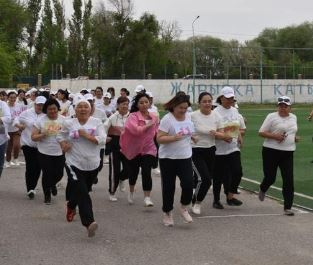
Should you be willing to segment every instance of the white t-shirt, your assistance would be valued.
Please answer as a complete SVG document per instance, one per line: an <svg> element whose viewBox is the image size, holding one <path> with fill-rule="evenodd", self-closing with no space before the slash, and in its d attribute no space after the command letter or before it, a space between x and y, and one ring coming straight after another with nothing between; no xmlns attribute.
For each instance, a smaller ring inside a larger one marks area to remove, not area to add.
<svg viewBox="0 0 313 265"><path fill-rule="evenodd" d="M103 124L108 118L104 110L97 107L95 107L95 109L92 115L94 117L100 119L100 120Z"/></svg>
<svg viewBox="0 0 313 265"><path fill-rule="evenodd" d="M16 118L20 116L20 115L25 109L22 105L15 103L14 106L9 106L10 111L11 115L11 121L8 125L8 132L17 132L19 129L17 127L13 126L13 123Z"/></svg>
<svg viewBox="0 0 313 265"><path fill-rule="evenodd" d="M71 104L71 101L68 100L64 102L60 100L58 100L58 102L60 105L60 114L66 117L70 116L69 115L69 108Z"/></svg>
<svg viewBox="0 0 313 265"><path fill-rule="evenodd" d="M214 130L212 131L217 131L217 129L221 127L221 119L220 115L216 112L212 112L208 115L203 114L200 110L191 113L191 121L194 123L195 129L194 137L198 139L197 143L192 143L192 147L205 148L209 148L215 145L215 137L210 135L209 136L209 131Z"/></svg>
<svg viewBox="0 0 313 265"><path fill-rule="evenodd" d="M9 138L7 129L8 125L11 121L11 117L10 110L6 102L2 101L0 101L0 118L2 122L1 124L0 122L0 145L4 144Z"/></svg>
<svg viewBox="0 0 313 265"><path fill-rule="evenodd" d="M286 151L294 151L296 148L295 139L297 131L297 118L294 114L290 113L288 117L281 117L278 112L274 112L267 115L259 131L260 132L265 132L265 131L273 133L282 133L280 134L286 133L286 139L279 143L277 140L266 138L264 140L263 146L266 147Z"/></svg>
<svg viewBox="0 0 313 265"><path fill-rule="evenodd" d="M102 104L103 106L103 97L100 98L100 99L96 97L94 97L94 105L97 107L101 106Z"/></svg>
<svg viewBox="0 0 313 265"><path fill-rule="evenodd" d="M186 117L184 121L177 121L175 117L174 117L172 113L167 113L162 119L160 123L159 130L168 134L169 135L175 135L179 133L185 136L181 140L169 143L164 144L160 144L159 151L159 158L180 159L186 159L191 157L192 155L191 140L191 136L194 131L194 126L191 120L190 115L186 114Z"/></svg>
<svg viewBox="0 0 313 265"><path fill-rule="evenodd" d="M110 105L106 105L102 104L101 106L97 106L97 108L98 108L105 111L105 112L108 118L109 117L115 112L115 110L111 105L110 103Z"/></svg>
<svg viewBox="0 0 313 265"><path fill-rule="evenodd" d="M43 140L37 142L37 147L39 152L46 155L54 156L58 156L62 155L62 151L59 143L57 142L56 137L62 127L62 125L65 119L63 116L59 115L57 119L55 120L51 120L45 115L39 119L34 123L34 127L41 131L39 132L45 133L48 135L42 139Z"/></svg>
<svg viewBox="0 0 313 265"><path fill-rule="evenodd" d="M89 117L88 121L83 125L80 124L77 118L70 119L66 119L60 132L57 136L57 142L67 141L71 146L70 150L65 153L66 161L67 165L72 165L81 170L86 171L90 171L95 169L99 167L100 161L100 157L99 155L101 146L105 145L106 136L102 122L98 119L93 117ZM78 129L83 129L96 138L99 144L95 144L84 138L79 136Z"/></svg>
<svg viewBox="0 0 313 265"><path fill-rule="evenodd" d="M219 106L215 108L213 112L217 112L221 117L221 125L219 129L223 129L224 131L227 135L232 137L232 141L229 143L223 140L220 140L216 139L216 155L227 155L240 150L238 146L238 138L240 133L239 129L243 126L240 121L241 121L240 115L237 109L233 107L227 109L220 105Z"/></svg>

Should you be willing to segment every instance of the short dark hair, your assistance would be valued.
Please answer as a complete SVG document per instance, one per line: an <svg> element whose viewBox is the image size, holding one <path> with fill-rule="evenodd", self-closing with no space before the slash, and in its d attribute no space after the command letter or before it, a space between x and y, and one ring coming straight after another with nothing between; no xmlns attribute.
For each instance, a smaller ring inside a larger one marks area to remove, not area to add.
<svg viewBox="0 0 313 265"><path fill-rule="evenodd" d="M128 88L122 88L119 90L125 92L128 97L130 93L127 89Z"/></svg>
<svg viewBox="0 0 313 265"><path fill-rule="evenodd" d="M210 96L212 100L213 98L213 97L209 92L203 91L205 92L200 93L198 99L198 103L200 103L203 97L208 95L209 96Z"/></svg>
<svg viewBox="0 0 313 265"><path fill-rule="evenodd" d="M95 90L100 90L103 94L103 90L102 87L98 86L98 88L97 86Z"/></svg>
<svg viewBox="0 0 313 265"><path fill-rule="evenodd" d="M122 104L120 103L128 102L129 104L130 100L126 97L124 97L120 96L117 100L117 104Z"/></svg>
<svg viewBox="0 0 313 265"><path fill-rule="evenodd" d="M57 105L55 106L59 109L57 110L60 111L60 105L59 103L56 99L50 98L44 103L43 107L42 112L46 114L47 114L47 108L52 105Z"/></svg>
<svg viewBox="0 0 313 265"><path fill-rule="evenodd" d="M170 112L173 112L175 107L182 103L187 103L189 108L191 105L190 100L190 96L185 94L184 92L180 92L176 94L171 100L164 104L164 109Z"/></svg>
<svg viewBox="0 0 313 265"><path fill-rule="evenodd" d="M138 105L139 100L143 97L146 97L149 101L149 96L145 93L143 92L138 93L134 98L133 98L131 107L130 112L130 113L135 112L137 112L139 110L137 105Z"/></svg>

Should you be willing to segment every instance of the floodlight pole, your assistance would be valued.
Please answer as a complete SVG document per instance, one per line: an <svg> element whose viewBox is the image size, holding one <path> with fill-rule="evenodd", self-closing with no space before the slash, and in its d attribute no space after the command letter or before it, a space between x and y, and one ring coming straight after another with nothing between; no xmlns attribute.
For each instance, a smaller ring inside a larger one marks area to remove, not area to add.
<svg viewBox="0 0 313 265"><path fill-rule="evenodd" d="M192 30L193 36L192 41L193 47L192 45L193 49L193 103L195 103L195 83L196 67L196 60L195 43L194 26L194 22L195 24L196 20L198 20L200 16L198 16L193 20L192 25Z"/></svg>

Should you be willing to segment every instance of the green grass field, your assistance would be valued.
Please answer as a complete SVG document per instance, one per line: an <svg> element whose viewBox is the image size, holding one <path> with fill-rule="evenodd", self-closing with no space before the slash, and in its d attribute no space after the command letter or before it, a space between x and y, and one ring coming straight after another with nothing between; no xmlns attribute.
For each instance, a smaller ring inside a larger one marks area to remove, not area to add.
<svg viewBox="0 0 313 265"><path fill-rule="evenodd" d="M247 129L242 150L242 164L244 177L252 180L260 182L263 177L261 152L263 140L262 138L258 136L258 131L267 114L276 110L275 105L264 105L256 104L246 105L242 104L240 107L240 112L247 120ZM302 105L296 105L292 107L292 112L298 117L298 134L301 138L300 142L297 145L297 149L294 156L294 168L295 192L298 193L313 197L313 163L310 162L313 160L313 145L312 141L313 133L313 122L309 122L306 118L311 110L311 106L306 104ZM308 199L295 196L294 203L313 209L313 200ZM242 180L241 185L243 187L253 191L258 191L258 185L247 181ZM274 189L270 189L267 194L279 199L282 199L281 192ZM276 182L274 186L281 188L282 186L280 171L278 170ZM161 116L163 116L165 112L161 112ZM197 107L193 107L194 111Z"/></svg>
<svg viewBox="0 0 313 265"><path fill-rule="evenodd" d="M297 149L294 156L294 168L295 192L304 194L309 196L313 196L313 163L310 162L313 160L313 145L312 141L313 131L313 123L308 121L306 119L310 111L310 106L306 105L295 105L292 110L298 119L298 134L301 138L301 140L297 145ZM255 180L260 182L263 176L262 169L262 164L261 151L263 140L262 138L258 136L258 130L267 114L277 109L273 106L267 105L242 105L240 111L247 119L247 130L244 145L242 149L242 164L245 178ZM300 196L295 196L295 203L308 207L313 209L313 200L301 198ZM258 190L258 185L242 181L241 185L252 190ZM271 189L268 193L275 197L282 198L281 192ZM278 171L276 182L274 185L278 187L282 186L280 171Z"/></svg>

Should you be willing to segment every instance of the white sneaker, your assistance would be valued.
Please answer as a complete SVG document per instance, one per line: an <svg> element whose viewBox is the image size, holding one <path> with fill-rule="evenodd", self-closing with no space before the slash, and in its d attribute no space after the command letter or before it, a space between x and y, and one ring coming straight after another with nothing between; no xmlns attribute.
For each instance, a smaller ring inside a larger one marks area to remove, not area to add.
<svg viewBox="0 0 313 265"><path fill-rule="evenodd" d="M173 218L172 211L171 211L167 213L163 213L163 224L168 227L170 227L174 226L174 222Z"/></svg>
<svg viewBox="0 0 313 265"><path fill-rule="evenodd" d="M128 195L128 203L130 204L134 204L134 193L133 192L129 192Z"/></svg>
<svg viewBox="0 0 313 265"><path fill-rule="evenodd" d="M120 180L119 183L119 188L121 192L125 192L126 191L125 182L125 181Z"/></svg>
<svg viewBox="0 0 313 265"><path fill-rule="evenodd" d="M13 161L16 166L20 166L20 163L18 159L14 159Z"/></svg>
<svg viewBox="0 0 313 265"><path fill-rule="evenodd" d="M193 222L193 220L188 211L187 208L182 206L180 209L181 216L183 217L185 223L189 223Z"/></svg>
<svg viewBox="0 0 313 265"><path fill-rule="evenodd" d="M109 200L113 202L116 202L118 200L115 195L111 195L110 193L109 198Z"/></svg>
<svg viewBox="0 0 313 265"><path fill-rule="evenodd" d="M159 168L155 168L154 170L153 168L153 172L156 174L160 174L160 169Z"/></svg>
<svg viewBox="0 0 313 265"><path fill-rule="evenodd" d="M9 168L10 166L10 162L5 161L4 166L4 168Z"/></svg>
<svg viewBox="0 0 313 265"><path fill-rule="evenodd" d="M195 203L192 208L192 212L197 215L200 215L201 213L201 205L199 203Z"/></svg>
<svg viewBox="0 0 313 265"><path fill-rule="evenodd" d="M154 205L150 197L145 197L144 199L144 203L145 207L150 207L154 206Z"/></svg>
<svg viewBox="0 0 313 265"><path fill-rule="evenodd" d="M10 165L11 166L16 166L16 165L13 160L12 162L11 160Z"/></svg>

